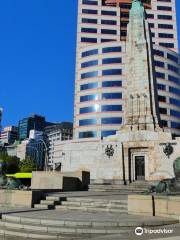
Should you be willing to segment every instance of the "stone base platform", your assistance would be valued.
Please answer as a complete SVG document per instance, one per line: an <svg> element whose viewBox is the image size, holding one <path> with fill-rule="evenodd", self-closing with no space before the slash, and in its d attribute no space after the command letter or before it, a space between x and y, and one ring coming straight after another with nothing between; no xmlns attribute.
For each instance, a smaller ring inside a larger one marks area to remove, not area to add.
<svg viewBox="0 0 180 240"><path fill-rule="evenodd" d="M155 216L168 217L174 218L180 220L180 195L174 196L167 196L155 195L154 198L152 196L148 195L129 195L128 198L128 213L130 214L151 216L154 214Z"/></svg>
<svg viewBox="0 0 180 240"><path fill-rule="evenodd" d="M29 191L17 190L6 190L0 189L0 205L12 207L25 207L29 208L33 207L33 205L39 202L43 197L43 192L38 190Z"/></svg>

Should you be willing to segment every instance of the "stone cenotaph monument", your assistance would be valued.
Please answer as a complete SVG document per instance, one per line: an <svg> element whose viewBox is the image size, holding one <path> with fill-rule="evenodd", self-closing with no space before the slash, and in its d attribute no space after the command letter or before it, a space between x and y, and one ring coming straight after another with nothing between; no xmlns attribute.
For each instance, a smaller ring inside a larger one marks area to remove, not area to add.
<svg viewBox="0 0 180 240"><path fill-rule="evenodd" d="M131 8L127 34L126 49L126 64L125 62L126 75L125 90L123 94L125 102L123 125L115 135L101 139L97 138L93 139L77 139L60 143L55 146L55 158L60 161L64 172L81 170L90 172L91 183L105 184L127 184L136 181L140 181L159 182L160 180L174 177L173 164L175 159L180 156L180 138L172 138L172 134L164 131L161 125L161 121L159 112L157 88L153 50L152 36L148 21L146 19L146 13L140 0L133 0Z"/></svg>

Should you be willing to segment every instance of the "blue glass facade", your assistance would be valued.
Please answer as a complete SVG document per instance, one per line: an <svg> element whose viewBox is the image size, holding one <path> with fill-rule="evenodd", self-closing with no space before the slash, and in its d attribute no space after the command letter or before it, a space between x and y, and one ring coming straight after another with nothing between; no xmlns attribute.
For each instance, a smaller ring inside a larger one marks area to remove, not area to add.
<svg viewBox="0 0 180 240"><path fill-rule="evenodd" d="M33 115L27 118L25 118L19 121L19 139L22 140L23 140L29 137L29 134L30 130L34 129L35 130L39 131L43 131L43 130L46 125L45 118L41 116L35 115Z"/></svg>

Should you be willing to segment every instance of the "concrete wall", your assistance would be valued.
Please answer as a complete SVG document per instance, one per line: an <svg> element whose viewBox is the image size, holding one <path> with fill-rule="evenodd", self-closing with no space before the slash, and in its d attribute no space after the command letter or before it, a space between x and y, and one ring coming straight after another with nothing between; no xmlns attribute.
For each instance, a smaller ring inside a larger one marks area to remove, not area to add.
<svg viewBox="0 0 180 240"><path fill-rule="evenodd" d="M180 196L155 196L154 199L154 208L155 216L172 217L180 220ZM128 198L128 212L129 214L140 215L144 215L153 216L153 205L152 196L148 195L129 195Z"/></svg>
<svg viewBox="0 0 180 240"><path fill-rule="evenodd" d="M90 177L88 172L77 171L73 172L52 172L36 171L38 172L33 172L32 175L31 188L33 189L52 190L58 190L69 191L87 189L89 182Z"/></svg>
<svg viewBox="0 0 180 240"><path fill-rule="evenodd" d="M61 162L63 172L74 171L89 171L91 180L100 183L106 182L119 183L123 181L123 156L124 158L124 165L125 177L128 183L131 173L131 180L135 181L135 170L134 155L145 155L145 180L150 181L159 181L165 178L174 178L173 165L174 160L180 156L180 137L173 141L169 133L160 132L142 131L132 132L120 131L117 135L100 140L101 139L89 140L75 140L58 143L55 147L55 160ZM168 158L163 151L164 146L159 145L162 143L167 143L169 142L176 145L173 145L174 151ZM114 150L114 155L109 158L105 153L106 147L112 145ZM131 159L131 168L129 163Z"/></svg>
<svg viewBox="0 0 180 240"><path fill-rule="evenodd" d="M43 193L40 191L28 191L10 190L0 190L0 205L7 206L15 207L15 206L32 208L34 204L39 203L39 202L42 198L43 197Z"/></svg>
<svg viewBox="0 0 180 240"><path fill-rule="evenodd" d="M73 171L85 171L90 172L90 176L91 180L95 180L100 183L105 180L106 181L110 180L119 181L122 177L123 173L122 172L122 147L121 143L116 143L115 141L109 142L104 142L100 140L90 141L92 140L82 140L78 141L69 141L65 143L62 143L56 146L55 147L56 151L55 156L61 162L62 166L62 172ZM110 158L105 154L105 150L107 146L113 144L114 152L114 156ZM61 154L65 152L65 155Z"/></svg>

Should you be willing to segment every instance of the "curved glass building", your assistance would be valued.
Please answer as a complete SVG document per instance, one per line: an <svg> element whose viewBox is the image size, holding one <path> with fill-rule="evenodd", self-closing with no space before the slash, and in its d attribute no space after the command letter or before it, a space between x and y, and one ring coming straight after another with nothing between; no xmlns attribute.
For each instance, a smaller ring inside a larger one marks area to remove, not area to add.
<svg viewBox="0 0 180 240"><path fill-rule="evenodd" d="M99 138L114 135L123 123L123 117L125 101L124 96L124 92L126 80L125 63L126 65L126 49L127 27L129 19L129 10L131 6L131 1L126 0L79 0L78 17L77 51L76 60L75 102L74 107L74 138ZM180 135L180 59L178 53L175 0L169 0L163 1L154 0L150 1L143 1L146 9L147 17L151 31L153 47L154 69L154 73L156 77L156 85L158 92L159 109L161 124L165 131L170 131L176 135Z"/></svg>

